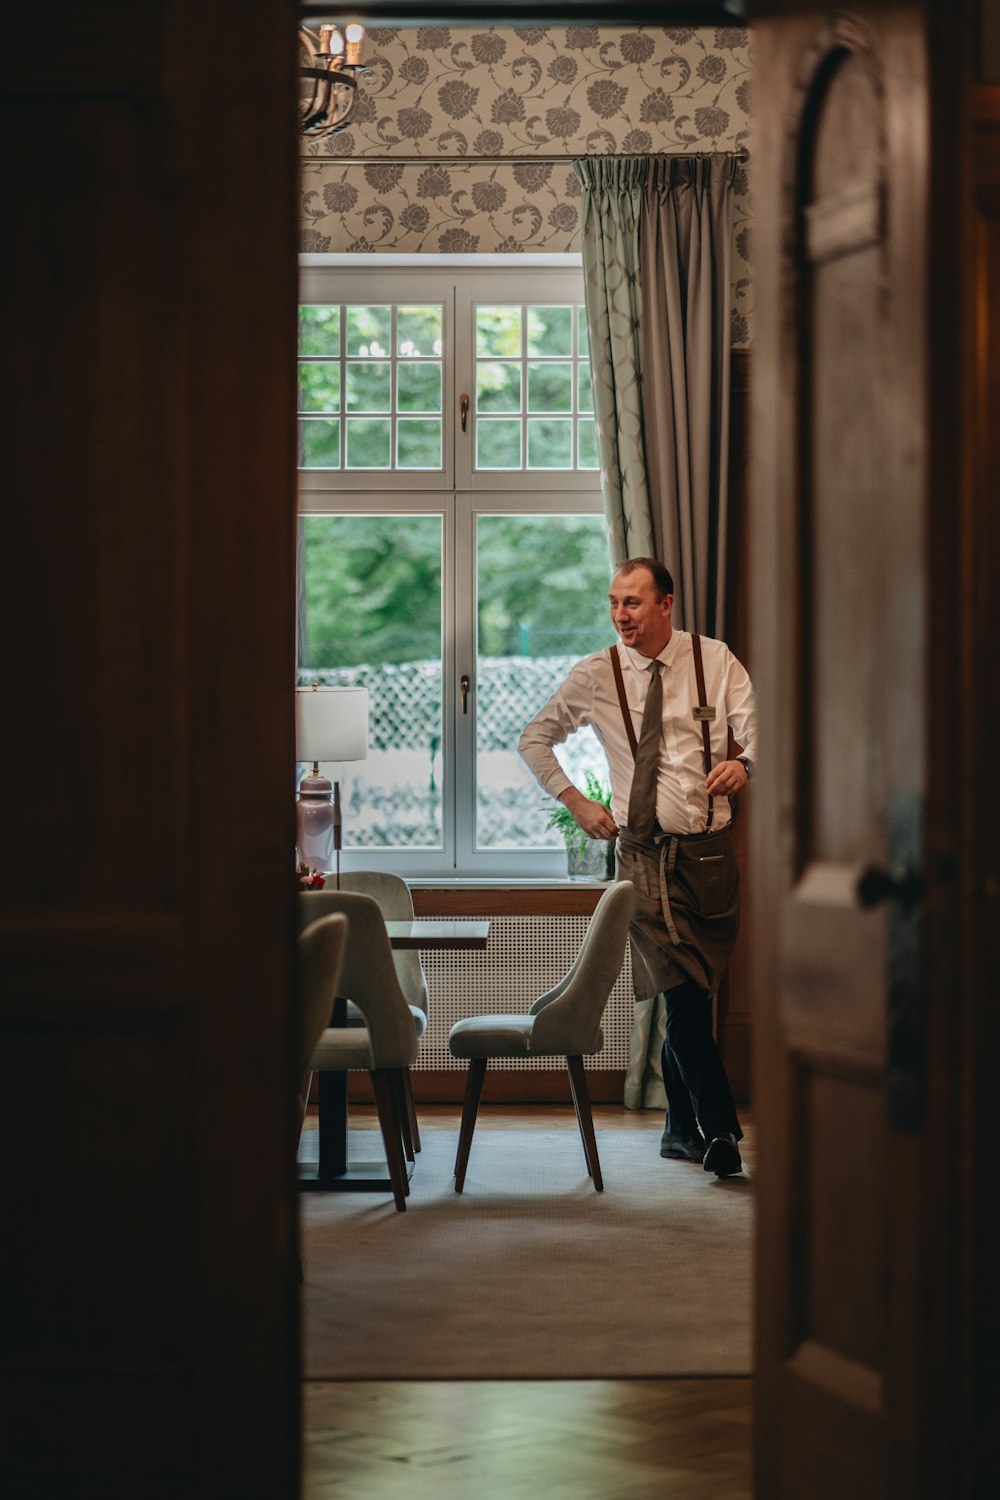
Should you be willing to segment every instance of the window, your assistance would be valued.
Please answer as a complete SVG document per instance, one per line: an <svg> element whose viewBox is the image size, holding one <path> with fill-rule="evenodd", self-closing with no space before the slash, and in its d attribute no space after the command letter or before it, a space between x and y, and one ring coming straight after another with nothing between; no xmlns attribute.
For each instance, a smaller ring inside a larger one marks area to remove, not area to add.
<svg viewBox="0 0 1000 1500"><path fill-rule="evenodd" d="M614 639L605 604L609 569L599 486L580 274L541 270L469 274L443 268L423 273L321 268L304 271L299 343L301 539L299 680L369 687L369 759L341 770L347 860L413 874L554 875L566 870L562 840L546 823L552 807L517 755L519 733L578 658ZM587 769L606 779L603 753L589 730L558 751L569 775L581 785Z"/></svg>

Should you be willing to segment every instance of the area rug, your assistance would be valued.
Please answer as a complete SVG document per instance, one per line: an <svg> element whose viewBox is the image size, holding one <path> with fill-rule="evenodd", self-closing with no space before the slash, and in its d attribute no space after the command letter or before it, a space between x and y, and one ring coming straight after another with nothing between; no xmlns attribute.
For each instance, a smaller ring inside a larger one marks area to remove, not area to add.
<svg viewBox="0 0 1000 1500"><path fill-rule="evenodd" d="M455 1134L426 1130L405 1213L396 1213L389 1194L305 1194L301 1197L305 1374L310 1379L550 1379L745 1375L751 1371L751 1293L752 1185L746 1176L720 1181L693 1163L660 1160L657 1135L644 1131L597 1132L606 1191L596 1194L586 1174L579 1137L574 1131L477 1130L463 1195L453 1192ZM380 1157L377 1134L351 1132L351 1157Z"/></svg>

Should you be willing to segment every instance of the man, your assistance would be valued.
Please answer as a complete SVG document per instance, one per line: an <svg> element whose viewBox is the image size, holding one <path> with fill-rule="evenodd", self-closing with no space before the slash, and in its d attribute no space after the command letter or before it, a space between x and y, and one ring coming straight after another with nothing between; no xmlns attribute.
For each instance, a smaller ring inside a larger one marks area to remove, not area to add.
<svg viewBox="0 0 1000 1500"><path fill-rule="evenodd" d="M712 1035L712 1001L736 938L739 922L739 875L731 845L729 797L748 784L755 753L755 704L749 675L724 643L672 628L673 582L669 571L655 559L640 556L623 563L612 579L609 596L611 619L622 644L581 660L521 736L520 753L544 789L566 805L581 828L593 839L618 838L618 875L636 886L637 902L631 932L635 997L665 996L666 1034L661 1055L668 1106L661 1156L703 1162L705 1170L725 1178L743 1170L738 1142L742 1135L728 1080ZM612 791L610 811L572 786L551 748L587 723L593 726L608 759ZM729 731L737 744L730 757Z"/></svg>

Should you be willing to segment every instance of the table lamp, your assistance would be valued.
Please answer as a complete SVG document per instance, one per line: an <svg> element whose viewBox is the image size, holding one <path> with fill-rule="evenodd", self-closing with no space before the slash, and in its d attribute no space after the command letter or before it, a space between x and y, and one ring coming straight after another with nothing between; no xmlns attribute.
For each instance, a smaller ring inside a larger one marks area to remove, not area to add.
<svg viewBox="0 0 1000 1500"><path fill-rule="evenodd" d="M342 843L342 830L339 781L320 775L319 762L344 763L363 760L367 755L368 713L368 690L360 687L323 687L315 685L296 690L297 757L301 761L312 762L312 771L302 777L298 790L296 827L297 866L328 872L336 859L336 887L340 889L340 854Z"/></svg>

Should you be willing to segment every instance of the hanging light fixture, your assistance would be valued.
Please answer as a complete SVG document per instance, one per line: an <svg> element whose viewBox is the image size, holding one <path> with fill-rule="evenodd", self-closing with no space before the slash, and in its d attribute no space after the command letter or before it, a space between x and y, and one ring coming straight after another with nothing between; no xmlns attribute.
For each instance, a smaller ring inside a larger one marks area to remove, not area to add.
<svg viewBox="0 0 1000 1500"><path fill-rule="evenodd" d="M355 112L357 100L357 73L363 70L360 53L366 29L360 22L350 22L343 30L334 23L322 23L316 32L304 26L299 26L300 67L299 121L301 133L310 139L318 139L345 128Z"/></svg>

